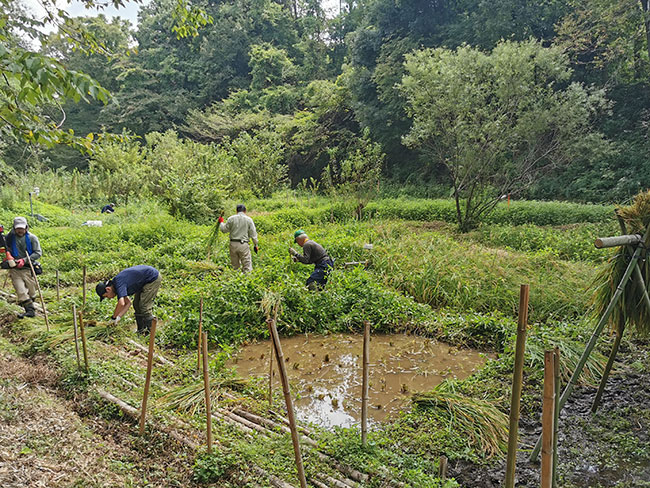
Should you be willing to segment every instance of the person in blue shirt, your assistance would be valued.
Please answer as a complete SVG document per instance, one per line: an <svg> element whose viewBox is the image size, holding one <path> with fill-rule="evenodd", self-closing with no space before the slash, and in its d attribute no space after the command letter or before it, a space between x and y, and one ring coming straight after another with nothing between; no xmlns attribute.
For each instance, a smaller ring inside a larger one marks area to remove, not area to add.
<svg viewBox="0 0 650 488"><path fill-rule="evenodd" d="M117 205L114 203L110 203L101 208L101 213L114 213L114 207Z"/></svg>
<svg viewBox="0 0 650 488"><path fill-rule="evenodd" d="M143 265L138 265L123 270L111 280L97 284L96 291L101 301L105 298L118 298L112 319L115 326L127 311L131 304L129 296L134 295L133 304L138 333L143 334L149 333L153 319L153 302L159 290L162 278L160 272L154 267Z"/></svg>

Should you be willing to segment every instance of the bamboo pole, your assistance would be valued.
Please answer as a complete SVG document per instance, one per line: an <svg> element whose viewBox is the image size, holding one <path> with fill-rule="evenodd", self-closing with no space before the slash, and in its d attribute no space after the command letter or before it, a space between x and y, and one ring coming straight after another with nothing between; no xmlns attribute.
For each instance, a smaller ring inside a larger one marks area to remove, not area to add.
<svg viewBox="0 0 650 488"><path fill-rule="evenodd" d="M85 330L83 320L83 312L79 310L78 315L80 333L82 341L82 345L84 360L86 374L89 372L89 366L87 348L87 344L85 334Z"/></svg>
<svg viewBox="0 0 650 488"><path fill-rule="evenodd" d="M621 342L624 328L616 332L616 336L608 360L604 369L600 384L596 395L593 402L591 411L595 413L599 406L606 386L607 380L613 366Z"/></svg>
<svg viewBox="0 0 650 488"><path fill-rule="evenodd" d="M7 286L7 284L9 276L9 272L7 269L7 275L6 273L5 278L3 288L6 288Z"/></svg>
<svg viewBox="0 0 650 488"><path fill-rule="evenodd" d="M306 488L307 486L302 460L298 435L291 396L290 393L288 380L280 341L276 326L275 318L273 319L268 319L267 322L274 346L277 363L283 388L288 417L290 425L294 453L298 476L301 488Z"/></svg>
<svg viewBox="0 0 650 488"><path fill-rule="evenodd" d="M560 351L557 345L554 349L554 381L555 393L553 435L553 456L552 479L552 484L553 488L557 487L558 442L559 411L559 400L561 391L560 368Z"/></svg>
<svg viewBox="0 0 650 488"><path fill-rule="evenodd" d="M506 470L505 488L514 488L515 478L516 457L518 438L518 426L520 411L520 405L523 377L523 369L525 349L527 321L528 317L529 289L529 285L520 285L520 291L519 314L515 353L515 362L513 376L513 384L511 398L510 418L509 429L508 448Z"/></svg>
<svg viewBox="0 0 650 488"><path fill-rule="evenodd" d="M555 352L552 350L545 351L544 366L544 384L543 403L542 426L542 451L541 474L541 488L552 488L553 450L554 415L555 401L555 386L554 382L555 376Z"/></svg>
<svg viewBox="0 0 650 488"><path fill-rule="evenodd" d="M365 447L367 443L367 413L369 394L369 352L370 330L370 321L364 321L363 359L362 372L363 377L362 384L362 395L361 418L361 433L362 445Z"/></svg>
<svg viewBox="0 0 650 488"><path fill-rule="evenodd" d="M43 309L44 317L46 326L46 330L49 332L50 328L49 327L49 322L46 308L45 307L42 291L31 259L28 252L26 254L26 258L29 264L32 275L36 283L42 309Z"/></svg>
<svg viewBox="0 0 650 488"><path fill-rule="evenodd" d="M207 418L206 422L207 436L207 445L208 453L212 453L212 426L211 421L212 415L211 410L210 387L209 380L208 365L207 332L202 332L202 360L203 366L204 386L205 394L206 414Z"/></svg>
<svg viewBox="0 0 650 488"><path fill-rule="evenodd" d="M202 329L203 307L203 299L202 296L200 300L199 321L199 325L197 343L197 375L201 368L201 361L202 339Z"/></svg>
<svg viewBox="0 0 650 488"><path fill-rule="evenodd" d="M273 377L273 362L274 348L272 340L270 345L269 368L269 373L268 396L268 401L270 406L272 406L273 398L272 400Z"/></svg>
<svg viewBox="0 0 650 488"><path fill-rule="evenodd" d="M60 284L59 271L57 268L56 273L56 286L57 300L60 300Z"/></svg>
<svg viewBox="0 0 650 488"><path fill-rule="evenodd" d="M148 355L147 368L144 390L140 412L139 429L139 436L144 434L148 398L150 387L153 362L155 339L155 335L157 323L157 319L155 317L151 324Z"/></svg>
<svg viewBox="0 0 650 488"><path fill-rule="evenodd" d="M77 319L76 306L74 303L72 306L73 323L74 333L75 350L76 352L76 357L78 368L79 369L81 369L80 360L80 356L78 342L77 323Z"/></svg>
<svg viewBox="0 0 650 488"><path fill-rule="evenodd" d="M83 273L82 280L82 297L83 295L82 307L85 311L86 303L86 295L87 275L87 270L86 265L83 266L82 275Z"/></svg>
<svg viewBox="0 0 650 488"><path fill-rule="evenodd" d="M440 456L439 461L438 478L443 481L447 479L448 464L448 460L446 456Z"/></svg>
<svg viewBox="0 0 650 488"><path fill-rule="evenodd" d="M642 253L642 246L638 246L631 258L626 270L619 283L606 309L595 328L575 369L560 398L559 407L561 411L573 389L584 367L588 358L596 344L599 336L602 331L622 294L626 284L632 273ZM533 449L529 458L532 463L537 457L541 447L541 435L537 441ZM650 224L645 232L642 242L645 243L650 235Z"/></svg>

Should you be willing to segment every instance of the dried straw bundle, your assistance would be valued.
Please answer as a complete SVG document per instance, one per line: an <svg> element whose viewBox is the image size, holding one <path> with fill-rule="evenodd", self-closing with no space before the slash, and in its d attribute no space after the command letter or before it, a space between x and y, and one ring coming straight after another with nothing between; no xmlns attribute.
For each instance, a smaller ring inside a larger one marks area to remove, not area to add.
<svg viewBox="0 0 650 488"><path fill-rule="evenodd" d="M650 331L650 312L644 301L644 293L638 281L633 274L626 284L623 292L610 317L609 322L613 331L620 333L628 323L633 326L638 335L648 335ZM611 257L596 278L597 287L594 296L594 311L599 316L603 315L631 259L634 249L629 247L619 247L614 249ZM631 205L617 208L618 215L624 221L627 234L644 234L650 222L650 190L638 194ZM643 279L644 285L647 291L650 277L650 264L645 251L638 263ZM641 244L647 247L649 243L645 242Z"/></svg>

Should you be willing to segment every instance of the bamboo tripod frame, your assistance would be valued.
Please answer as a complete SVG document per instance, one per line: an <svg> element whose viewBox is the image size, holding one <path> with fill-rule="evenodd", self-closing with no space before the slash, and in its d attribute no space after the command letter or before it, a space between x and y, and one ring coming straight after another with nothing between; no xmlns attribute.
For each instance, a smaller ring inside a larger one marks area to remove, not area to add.
<svg viewBox="0 0 650 488"><path fill-rule="evenodd" d="M642 246L637 246L623 275L606 309L595 328L576 367L559 400L559 409L561 410L565 404L580 376L588 358L593 350L602 331L619 300L628 282L637 267L643 248ZM531 462L536 460L540 452L542 439L540 435L533 449L529 458ZM650 224L646 229L643 237L640 243L646 243L650 235ZM604 374L600 384L603 389L603 381L607 381ZM616 351L613 350L611 354L616 355Z"/></svg>

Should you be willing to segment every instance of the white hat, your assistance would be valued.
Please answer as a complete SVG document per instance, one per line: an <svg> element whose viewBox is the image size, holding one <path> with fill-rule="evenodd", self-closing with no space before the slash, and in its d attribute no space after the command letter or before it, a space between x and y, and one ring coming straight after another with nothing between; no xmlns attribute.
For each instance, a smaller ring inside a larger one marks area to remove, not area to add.
<svg viewBox="0 0 650 488"><path fill-rule="evenodd" d="M26 218L22 217L15 217L13 222L13 226L15 229L20 228L27 228L28 224Z"/></svg>

